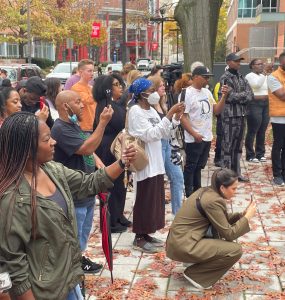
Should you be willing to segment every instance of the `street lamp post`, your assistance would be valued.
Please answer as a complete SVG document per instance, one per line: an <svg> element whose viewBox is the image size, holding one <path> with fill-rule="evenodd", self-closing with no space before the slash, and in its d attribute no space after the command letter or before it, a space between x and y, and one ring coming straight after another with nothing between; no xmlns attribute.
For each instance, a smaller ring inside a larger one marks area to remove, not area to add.
<svg viewBox="0 0 285 300"><path fill-rule="evenodd" d="M30 0L27 0L27 33L28 47L27 51L28 57L28 63L31 64L31 19L30 4Z"/></svg>
<svg viewBox="0 0 285 300"><path fill-rule="evenodd" d="M122 0L122 53L122 60L123 66L126 62L126 0Z"/></svg>
<svg viewBox="0 0 285 300"><path fill-rule="evenodd" d="M174 29L170 29L170 31L175 31L176 33L176 54L177 64L179 60L178 54L179 46L179 33L180 29L178 28Z"/></svg>
<svg viewBox="0 0 285 300"><path fill-rule="evenodd" d="M163 42L163 38L164 30L163 30L164 28L163 27L165 18L164 17L165 11L166 13L166 9L165 7L161 7L160 9L161 19L161 65L163 65L163 46L164 48Z"/></svg>
<svg viewBox="0 0 285 300"><path fill-rule="evenodd" d="M164 17L167 8L166 6L162 6L159 10L161 15L161 17L150 17L150 21L153 22L162 24L161 25L161 60L161 65L163 65L163 35L164 31L163 30L163 26L164 22L176 22L175 19L168 17Z"/></svg>

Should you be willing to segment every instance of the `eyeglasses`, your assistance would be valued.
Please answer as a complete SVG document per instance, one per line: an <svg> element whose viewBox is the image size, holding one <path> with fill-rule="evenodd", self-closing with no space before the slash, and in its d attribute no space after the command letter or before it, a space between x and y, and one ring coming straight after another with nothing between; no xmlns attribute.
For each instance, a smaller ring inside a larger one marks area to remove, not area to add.
<svg viewBox="0 0 285 300"><path fill-rule="evenodd" d="M112 85L117 87L121 87L122 85L118 82L114 83Z"/></svg>

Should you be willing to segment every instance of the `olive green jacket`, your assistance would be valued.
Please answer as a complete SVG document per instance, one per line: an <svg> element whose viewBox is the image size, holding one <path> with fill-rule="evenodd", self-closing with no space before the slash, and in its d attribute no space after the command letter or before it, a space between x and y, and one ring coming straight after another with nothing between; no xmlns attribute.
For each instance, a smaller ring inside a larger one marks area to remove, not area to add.
<svg viewBox="0 0 285 300"><path fill-rule="evenodd" d="M176 215L170 229L166 244L166 255L171 259L182 262L190 261L195 263L213 256L213 248L198 247L198 242L202 239L204 239L208 228L211 223L220 239L231 242L246 233L250 231L248 220L241 213L234 213L232 214L227 212L226 202L227 201L216 192L210 188L203 193L201 200L201 204L208 218L202 216L196 206L196 199L201 192L201 189L192 194L184 203Z"/></svg>
<svg viewBox="0 0 285 300"><path fill-rule="evenodd" d="M58 163L50 162L42 166L44 170L62 193L66 201L68 209L67 217L62 209L53 201L37 194L36 223L36 239L34 240L31 234L32 228L31 213L30 186L27 181L23 178L17 190L9 189L0 200L0 273L5 270L10 274L13 286L9 292L12 296L21 295L31 288L36 300L65 300L69 291L82 280L83 273L81 267L81 253L77 237L77 228L74 207L72 198L83 199L113 187L113 183L103 169L89 175L82 172L69 169Z"/></svg>

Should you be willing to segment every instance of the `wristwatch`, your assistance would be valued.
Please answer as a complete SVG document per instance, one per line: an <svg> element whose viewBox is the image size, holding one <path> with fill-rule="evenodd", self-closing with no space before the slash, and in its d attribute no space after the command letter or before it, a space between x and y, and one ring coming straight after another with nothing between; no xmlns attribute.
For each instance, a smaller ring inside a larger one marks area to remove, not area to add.
<svg viewBox="0 0 285 300"><path fill-rule="evenodd" d="M125 168L125 163L123 163L123 162L120 158L118 161L119 166L124 170Z"/></svg>

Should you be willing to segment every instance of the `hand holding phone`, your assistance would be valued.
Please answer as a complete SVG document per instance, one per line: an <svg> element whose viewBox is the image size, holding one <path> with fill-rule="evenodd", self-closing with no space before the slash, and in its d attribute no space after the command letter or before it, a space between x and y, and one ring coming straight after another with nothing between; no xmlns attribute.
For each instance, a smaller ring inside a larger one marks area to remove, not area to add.
<svg viewBox="0 0 285 300"><path fill-rule="evenodd" d="M244 212L243 215L249 220L255 215L256 211L256 204L253 197L253 195L251 192L251 196L250 203Z"/></svg>
<svg viewBox="0 0 285 300"><path fill-rule="evenodd" d="M41 96L40 99L39 103L40 105L40 110L42 110L45 104L45 100L43 96Z"/></svg>

